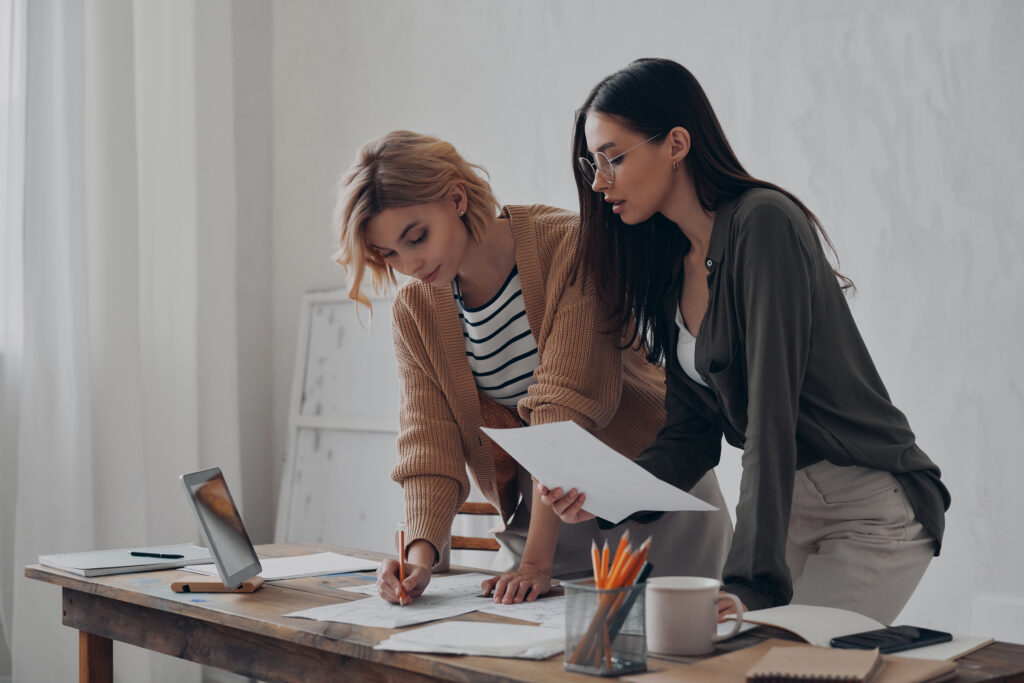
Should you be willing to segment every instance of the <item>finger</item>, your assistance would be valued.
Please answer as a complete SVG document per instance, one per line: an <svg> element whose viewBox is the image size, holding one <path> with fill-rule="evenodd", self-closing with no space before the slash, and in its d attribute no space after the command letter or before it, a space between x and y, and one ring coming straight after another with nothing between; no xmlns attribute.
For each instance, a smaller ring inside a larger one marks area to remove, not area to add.
<svg viewBox="0 0 1024 683"><path fill-rule="evenodd" d="M510 582L506 589L505 594L502 600L502 604L512 604L517 602L521 602L521 598L517 599L518 593L522 584L521 580L510 581Z"/></svg>
<svg viewBox="0 0 1024 683"><path fill-rule="evenodd" d="M495 585L498 581L498 577L491 577L482 582L481 585L482 596L488 596L495 589Z"/></svg>
<svg viewBox="0 0 1024 683"><path fill-rule="evenodd" d="M508 588L510 578L506 576L499 577L494 586L493 593L493 599L495 603L501 603L503 600Z"/></svg>
<svg viewBox="0 0 1024 683"><path fill-rule="evenodd" d="M538 583L534 583L525 597L525 602L531 602L535 600L542 595L542 586Z"/></svg>
<svg viewBox="0 0 1024 683"><path fill-rule="evenodd" d="M574 522L580 521L580 517L584 500L586 499L581 495L574 498L572 504L568 506L562 514L564 517L569 519Z"/></svg>
<svg viewBox="0 0 1024 683"><path fill-rule="evenodd" d="M513 601L516 603L520 603L524 601L527 595L534 586L533 582L526 581L522 581L517 588Z"/></svg>
<svg viewBox="0 0 1024 683"><path fill-rule="evenodd" d="M378 592L381 598L391 603L398 603L399 601L397 591L390 586L383 583L384 582L378 582Z"/></svg>
<svg viewBox="0 0 1024 683"><path fill-rule="evenodd" d="M540 494L545 495L549 493L549 489L541 483L539 481L537 484L537 490Z"/></svg>

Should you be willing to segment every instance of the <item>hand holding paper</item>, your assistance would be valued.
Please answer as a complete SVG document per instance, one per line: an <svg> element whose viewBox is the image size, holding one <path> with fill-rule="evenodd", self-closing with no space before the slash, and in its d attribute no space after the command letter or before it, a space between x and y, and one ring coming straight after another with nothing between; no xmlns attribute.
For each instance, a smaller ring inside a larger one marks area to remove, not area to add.
<svg viewBox="0 0 1024 683"><path fill-rule="evenodd" d="M715 507L659 479L614 450L572 421L511 429L482 428L484 432L549 489L561 488L566 492L573 488L586 493L585 510L615 523L640 510L668 511L688 510L712 511Z"/></svg>

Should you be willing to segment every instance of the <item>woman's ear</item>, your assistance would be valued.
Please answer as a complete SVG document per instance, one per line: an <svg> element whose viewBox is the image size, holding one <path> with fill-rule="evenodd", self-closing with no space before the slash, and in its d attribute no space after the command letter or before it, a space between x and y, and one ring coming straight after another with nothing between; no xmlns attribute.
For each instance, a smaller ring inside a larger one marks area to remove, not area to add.
<svg viewBox="0 0 1024 683"><path fill-rule="evenodd" d="M451 187L448 194L449 198L452 203L456 213L460 216L464 215L468 207L468 194L465 184L461 182L456 182Z"/></svg>
<svg viewBox="0 0 1024 683"><path fill-rule="evenodd" d="M690 150L690 134L685 128L677 126L671 129L666 136L669 147L670 158L674 165L682 162L688 154Z"/></svg>

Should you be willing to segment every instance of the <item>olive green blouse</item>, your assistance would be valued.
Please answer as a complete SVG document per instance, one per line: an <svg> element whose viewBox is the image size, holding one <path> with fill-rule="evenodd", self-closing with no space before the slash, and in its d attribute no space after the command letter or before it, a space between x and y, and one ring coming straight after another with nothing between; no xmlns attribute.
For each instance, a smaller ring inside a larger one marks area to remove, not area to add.
<svg viewBox="0 0 1024 683"><path fill-rule="evenodd" d="M918 446L904 414L893 405L873 363L814 228L800 208L780 192L756 188L718 206L706 261L709 302L696 342L695 364L708 389L686 376L673 355L678 333L674 320L683 282L666 294L663 316L656 328L667 332L666 421L656 440L636 461L659 477L687 490L720 461L721 437L743 451L741 487L733 543L722 575L726 590L738 594L750 610L789 603L793 584L784 558L795 471L824 459L839 466L855 465L892 472L903 487L919 521L934 536L938 555L950 496L940 479L940 470Z"/></svg>

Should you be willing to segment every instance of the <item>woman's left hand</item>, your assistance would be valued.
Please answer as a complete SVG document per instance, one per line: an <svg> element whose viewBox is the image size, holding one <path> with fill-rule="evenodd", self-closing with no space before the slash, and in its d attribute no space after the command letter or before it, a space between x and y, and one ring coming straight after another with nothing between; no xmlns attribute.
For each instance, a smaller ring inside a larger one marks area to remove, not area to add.
<svg viewBox="0 0 1024 683"><path fill-rule="evenodd" d="M519 569L485 580L482 584L483 595L489 595L493 590L494 596L494 602L504 604L520 603L524 601L530 602L552 590L550 572L523 562Z"/></svg>

